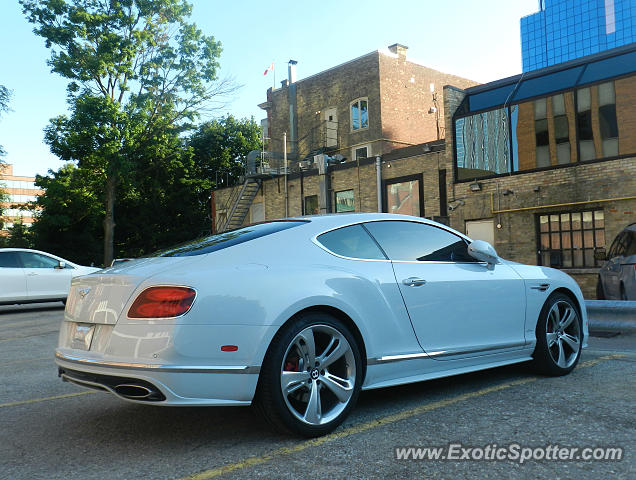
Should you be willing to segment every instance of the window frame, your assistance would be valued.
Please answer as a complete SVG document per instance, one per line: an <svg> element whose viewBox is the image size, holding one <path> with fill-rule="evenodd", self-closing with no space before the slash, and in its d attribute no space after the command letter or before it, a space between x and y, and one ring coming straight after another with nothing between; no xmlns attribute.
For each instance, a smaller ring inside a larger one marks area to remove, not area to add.
<svg viewBox="0 0 636 480"><path fill-rule="evenodd" d="M315 215L320 214L320 200L318 195L317 194L313 194L311 195L305 195L303 198L303 215ZM308 213L307 210L307 199L312 198L312 197L316 197L317 213Z"/></svg>
<svg viewBox="0 0 636 480"><path fill-rule="evenodd" d="M393 178L385 179L382 180L382 210L384 213L388 213L388 204L387 187L397 183L403 183L418 180L419 205L420 213L419 217L413 217L416 218L422 218L425 216L424 193L423 185L424 181L422 172L418 174L416 174Z"/></svg>
<svg viewBox="0 0 636 480"><path fill-rule="evenodd" d="M334 193L334 207L335 213L348 213L355 212L356 210L355 191L354 187L349 189L342 190L336 191ZM352 210L348 210L338 211L338 195L346 192L352 192L353 205Z"/></svg>
<svg viewBox="0 0 636 480"><path fill-rule="evenodd" d="M605 221L606 221L604 209L600 208L593 209L580 209L567 211L543 212L535 214L535 223L537 262L537 266L544 266L561 270L566 269L570 269L574 270L581 269L600 268L603 264L593 256L600 249L607 249L607 241L605 229ZM581 251L582 265L574 265L574 257L573 232L580 232L581 236L581 247L575 250ZM561 264L553 266L550 264L544 265L543 260L543 252L560 252L561 258ZM581 224L579 229L572 229L572 214L581 214ZM592 228L584 228L583 214L588 212L592 214ZM564 232L570 232L570 248L562 248L562 236ZM542 233L547 234L550 241L550 248L544 251L542 247L541 238ZM572 266L565 266L563 263L564 251L569 251L573 254L571 258ZM550 216L555 215L559 217L559 228L556 232L552 230ZM603 237L606 244L602 246L596 245L596 231L603 230ZM548 229L545 233L541 231L540 219L543 215L548 217ZM593 246L588 248L585 244L585 232L592 231ZM599 211L603 213L603 228L596 227L596 217L594 214ZM563 230L561 216L568 213L570 226L569 229ZM559 234L559 249L552 248L552 234ZM593 265L586 264L585 250L592 250Z"/></svg>
<svg viewBox="0 0 636 480"><path fill-rule="evenodd" d="M460 264L483 265L487 265L487 262L483 262L476 259L470 262L442 261L421 261L399 260L391 260L372 234L366 229L365 225L370 223L392 221L397 221L413 223L429 226L443 230L458 237L464 241L467 246L471 244L471 239L460 232L455 231L449 227L418 220L418 216L411 219L387 219L383 218L360 221L359 220L322 231L312 237L311 241L316 245L331 254L337 257L349 260L354 260L370 262L406 263L423 264ZM319 236L332 231L347 227L353 226L358 224L362 225L373 240L387 258L386 260L378 259L371 259L355 258L343 256L329 250L318 240Z"/></svg>
<svg viewBox="0 0 636 480"><path fill-rule="evenodd" d="M361 131L369 129L369 104L368 97L360 97L350 102L349 109L350 131L352 133ZM358 128L354 128L353 108L356 104L358 108L358 112L361 112L361 102L366 102L366 125L362 127L361 120L361 114L358 120L359 124Z"/></svg>

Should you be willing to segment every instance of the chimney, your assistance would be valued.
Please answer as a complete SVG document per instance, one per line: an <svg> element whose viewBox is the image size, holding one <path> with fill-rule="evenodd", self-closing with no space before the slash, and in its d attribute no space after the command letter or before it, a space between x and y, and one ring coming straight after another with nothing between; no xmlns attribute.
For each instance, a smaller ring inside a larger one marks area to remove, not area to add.
<svg viewBox="0 0 636 480"><path fill-rule="evenodd" d="M393 53L398 55L398 57L406 57L406 52L408 48L408 47L397 43L392 45L388 46L389 51Z"/></svg>
<svg viewBox="0 0 636 480"><path fill-rule="evenodd" d="M298 62L294 60L289 60L288 65L288 76L289 84L292 84L296 82L296 65Z"/></svg>

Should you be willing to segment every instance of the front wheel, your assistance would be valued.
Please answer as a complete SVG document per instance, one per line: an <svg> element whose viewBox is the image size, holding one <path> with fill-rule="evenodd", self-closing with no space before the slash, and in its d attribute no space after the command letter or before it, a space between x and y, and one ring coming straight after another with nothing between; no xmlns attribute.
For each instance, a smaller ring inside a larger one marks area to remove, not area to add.
<svg viewBox="0 0 636 480"><path fill-rule="evenodd" d="M579 360L582 346L582 323L577 307L571 298L561 293L555 293L547 300L541 312L536 329L537 342L533 356L535 366L544 374L555 376L565 375L574 369Z"/></svg>
<svg viewBox="0 0 636 480"><path fill-rule="evenodd" d="M302 315L285 327L276 335L264 360L257 398L257 405L268 421L278 429L289 431L308 437L320 436L332 431L346 418L358 398L362 381L362 360L356 340L344 323L329 315L317 312Z"/></svg>

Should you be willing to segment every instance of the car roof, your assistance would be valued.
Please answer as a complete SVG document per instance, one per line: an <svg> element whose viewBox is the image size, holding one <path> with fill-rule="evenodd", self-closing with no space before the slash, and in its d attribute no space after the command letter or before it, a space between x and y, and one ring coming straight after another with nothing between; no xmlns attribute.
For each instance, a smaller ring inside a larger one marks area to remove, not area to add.
<svg viewBox="0 0 636 480"><path fill-rule="evenodd" d="M415 222L428 224L434 226L453 232L470 241L466 235L451 228L443 224L425 218L407 215L384 213L369 213L356 212L352 213L341 213L317 215L301 216L284 219L280 221L299 220L309 220L308 225L316 234L333 229L363 222L394 220Z"/></svg>

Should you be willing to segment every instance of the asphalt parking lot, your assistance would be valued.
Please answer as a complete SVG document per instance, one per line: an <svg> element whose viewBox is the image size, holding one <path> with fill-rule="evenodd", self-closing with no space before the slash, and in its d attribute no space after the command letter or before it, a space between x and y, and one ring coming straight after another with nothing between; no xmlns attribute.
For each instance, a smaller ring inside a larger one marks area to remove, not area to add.
<svg viewBox="0 0 636 480"><path fill-rule="evenodd" d="M636 479L636 393L636 333L621 333L592 338L579 366L571 375L557 379L537 376L525 366L515 366L389 389L363 392L355 412L333 434L311 441L277 434L250 408L164 408L126 403L108 394L86 390L58 380L53 355L64 307L60 304L0 307L0 479L97 479L318 478L414 478L459 479L487 478ZM475 451L487 446L530 448L553 446L579 448L622 447L623 457L621 461L530 460L396 460L396 447L448 447L450 443Z"/></svg>

